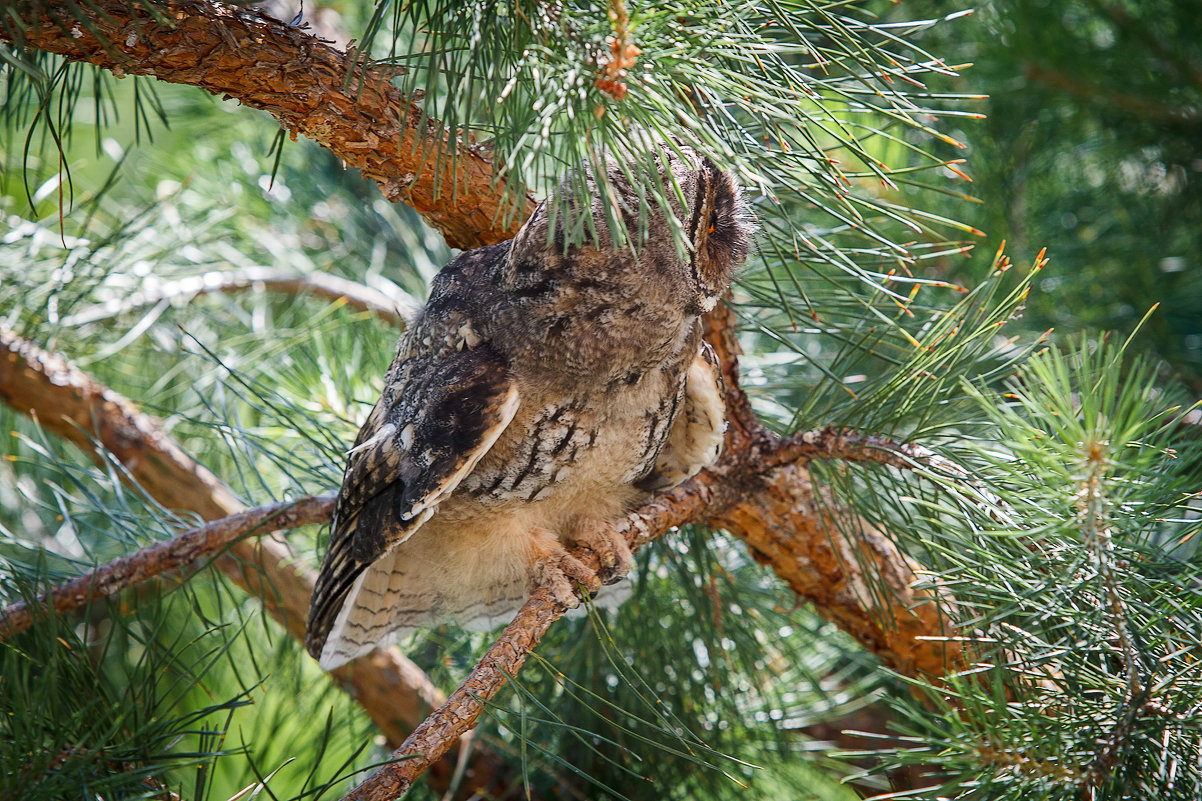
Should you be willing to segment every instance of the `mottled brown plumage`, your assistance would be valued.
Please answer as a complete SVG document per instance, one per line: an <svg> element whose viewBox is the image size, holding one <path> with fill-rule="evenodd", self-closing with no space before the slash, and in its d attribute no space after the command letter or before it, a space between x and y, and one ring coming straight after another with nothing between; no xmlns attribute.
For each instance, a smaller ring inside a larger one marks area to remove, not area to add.
<svg viewBox="0 0 1202 801"><path fill-rule="evenodd" d="M635 192L616 163L606 165L613 195L599 191L586 170L597 242L610 242L602 202L616 202L630 230L648 233L638 250L587 245L564 247L563 221L581 215L561 212L553 222L544 203L512 241L462 253L436 277L427 308L407 333L385 378L384 391L352 447L331 528L331 539L311 605L307 648L328 670L416 628L453 620L469 627L490 627L511 618L534 585L546 584L564 605L576 605L576 581L595 593L602 581L563 549L575 542L594 548L603 563L602 578L611 580L627 572L632 557L612 525L648 492L676 485L718 457L724 425L721 380L712 352L702 340L698 316L716 304L751 245L749 216L734 178L688 149L659 147L660 175L673 199L673 211L691 246L682 259L671 233L671 222L656 202ZM558 191L570 199L567 181Z"/></svg>

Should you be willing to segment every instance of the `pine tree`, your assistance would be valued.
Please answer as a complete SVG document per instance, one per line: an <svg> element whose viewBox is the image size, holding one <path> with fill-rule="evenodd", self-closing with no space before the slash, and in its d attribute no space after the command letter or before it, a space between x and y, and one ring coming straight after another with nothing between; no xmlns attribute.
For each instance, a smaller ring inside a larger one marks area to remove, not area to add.
<svg viewBox="0 0 1202 801"><path fill-rule="evenodd" d="M656 4L398 3L263 11L198 0L14 1L0 8L4 84L0 252L0 420L6 433L0 479L0 798L394 798L860 798L1194 798L1202 795L1199 570L1199 413L1158 366L1122 337L1045 339L1022 318L1046 259L1014 266L1001 250L966 261L982 233L956 219L968 172L954 130L977 126L971 79L929 49L963 24L958 15L914 21L892 3L707 1ZM607 154L634 164L648 157L646 132L674 136L737 173L755 202L760 249L706 325L727 379L730 432L719 464L632 512L624 532L640 549L630 602L573 619L538 593L507 630L481 635L443 626L326 676L299 647L315 564L348 444L376 396L397 338L449 251L507 239L568 167Z"/></svg>

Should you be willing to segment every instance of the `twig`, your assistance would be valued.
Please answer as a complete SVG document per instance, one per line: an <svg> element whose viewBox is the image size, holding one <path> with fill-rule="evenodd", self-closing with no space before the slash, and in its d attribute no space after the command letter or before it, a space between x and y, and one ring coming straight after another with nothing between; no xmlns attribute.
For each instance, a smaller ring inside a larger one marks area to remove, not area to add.
<svg viewBox="0 0 1202 801"><path fill-rule="evenodd" d="M779 465L795 462L805 463L814 459L836 459L858 462L869 462L906 469L910 469L922 463L931 464L936 461L943 467L946 461L926 448L892 438L851 429L831 427L797 433L785 439L765 458Z"/></svg>
<svg viewBox="0 0 1202 801"><path fill-rule="evenodd" d="M380 768L345 797L347 801L389 801L405 794L420 775L465 733L474 728L483 708L521 667L529 653L551 626L565 611L544 588L531 596L497 641L486 651L468 677L443 705L428 716L392 755L394 761Z"/></svg>
<svg viewBox="0 0 1202 801"><path fill-rule="evenodd" d="M1063 91L1084 101L1099 106L1112 108L1137 118L1189 124L1195 124L1202 120L1202 112L1192 105L1175 103L1168 104L1154 101L1145 96L1115 91L1113 86L1084 81L1070 74L1045 67L1039 64L1027 62L1022 69L1026 77L1052 88Z"/></svg>
<svg viewBox="0 0 1202 801"><path fill-rule="evenodd" d="M1108 502L1103 485L1107 456L1105 444L1088 442L1087 473L1081 482L1077 503L1086 548L1094 559L1096 572L1103 585L1107 604L1107 612L1121 651L1120 655L1126 672L1127 684L1122 702L1115 714L1116 722L1088 769L1084 787L1089 798L1110 779L1123 747L1129 740L1131 729L1142 709L1146 692L1138 661L1138 652L1130 631L1129 615L1116 574L1114 546L1108 516Z"/></svg>
<svg viewBox="0 0 1202 801"><path fill-rule="evenodd" d="M103 321L138 308L214 293L231 293L260 287L274 291L292 294L306 293L334 300L343 300L352 308L370 312L385 322L402 327L416 314L418 305L407 299L396 297L347 279L326 273L303 274L267 267L251 267L229 271L215 271L167 282L151 290L137 291L84 310L62 320L63 325L71 327Z"/></svg>
<svg viewBox="0 0 1202 801"><path fill-rule="evenodd" d="M734 312L727 301L723 301L702 318L705 337L718 357L725 388L728 423L726 447L730 449L744 448L757 437L767 433L752 409L750 402L739 383L738 355L741 351L737 337Z"/></svg>
<svg viewBox="0 0 1202 801"><path fill-rule="evenodd" d="M263 506L205 524L110 562L45 592L32 602L17 602L0 610L0 641L31 627L37 610L51 607L58 613L79 609L95 599L110 596L136 583L188 565L201 557L214 554L243 538L306 525L329 522L335 496L323 495Z"/></svg>
<svg viewBox="0 0 1202 801"><path fill-rule="evenodd" d="M962 466L924 446L890 437L844 428L826 427L792 435L764 454L764 459L772 465L803 464L815 459L831 459L852 462L867 462L909 470L924 468L937 477L951 479L956 483L951 489L979 507L983 504L985 512L998 523L1015 526L1017 518L1009 504L970 475Z"/></svg>

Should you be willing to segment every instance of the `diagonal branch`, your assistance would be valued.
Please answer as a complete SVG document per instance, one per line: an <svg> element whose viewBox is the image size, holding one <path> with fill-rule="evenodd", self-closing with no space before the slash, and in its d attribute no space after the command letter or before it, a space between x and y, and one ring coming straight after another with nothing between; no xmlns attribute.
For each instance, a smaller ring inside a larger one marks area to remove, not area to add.
<svg viewBox="0 0 1202 801"><path fill-rule="evenodd" d="M249 537L301 526L329 522L335 496L325 495L272 504L222 518L186 531L165 542L159 542L117 559L43 593L33 603L21 601L0 609L0 642L27 629L33 624L37 610L49 607L59 614L80 609L93 600L114 595L124 589L153 577L188 566L202 557L218 553L239 540Z"/></svg>
<svg viewBox="0 0 1202 801"><path fill-rule="evenodd" d="M722 303L703 318L707 340L713 345L721 363L729 421L723 457L709 472L722 473L724 502L711 505L700 519L712 528L723 528L745 542L756 561L768 565L800 598L812 603L817 613L844 629L887 664L905 674L941 675L961 661L959 648L946 638L956 632L946 613L952 601L941 592L914 589L920 580L917 566L897 550L893 540L841 504L813 481L803 464L813 458L869 461L910 470L923 456L935 457L927 449L860 432L825 429L783 439L762 426L739 382L738 343L733 309Z"/></svg>
<svg viewBox="0 0 1202 801"><path fill-rule="evenodd" d="M470 149L458 148L454 160L447 157L449 142L444 128L405 100L391 82L393 68L373 64L354 50L346 54L303 30L248 8L204 0L133 3L126 0L92 0L69 10L61 3L27 0L9 5L0 25L0 39L112 70L117 75L148 75L167 82L192 85L272 114L294 137L301 134L321 144L379 186L387 200L408 203L445 236L450 246L465 248L511 238L534 207L529 197L507 202L495 184L493 164Z"/></svg>

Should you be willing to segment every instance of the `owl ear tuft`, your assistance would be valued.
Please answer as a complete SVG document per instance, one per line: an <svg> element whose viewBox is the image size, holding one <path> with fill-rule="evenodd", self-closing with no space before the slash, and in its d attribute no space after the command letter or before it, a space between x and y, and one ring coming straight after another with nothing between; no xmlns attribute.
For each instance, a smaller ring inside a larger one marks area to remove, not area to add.
<svg viewBox="0 0 1202 801"><path fill-rule="evenodd" d="M547 201L542 201L537 207L512 240L502 266L502 277L505 288L512 288L523 269L524 264L541 261L547 249L549 236L548 228Z"/></svg>

